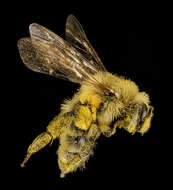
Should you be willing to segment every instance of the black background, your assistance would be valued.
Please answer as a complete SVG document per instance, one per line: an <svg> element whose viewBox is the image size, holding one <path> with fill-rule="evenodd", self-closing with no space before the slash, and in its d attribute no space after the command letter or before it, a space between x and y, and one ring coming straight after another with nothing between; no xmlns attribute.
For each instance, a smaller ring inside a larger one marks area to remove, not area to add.
<svg viewBox="0 0 173 190"><path fill-rule="evenodd" d="M154 49L155 23L157 19L150 4L140 5L133 4L124 6L107 3L93 3L81 2L76 4L65 2L43 2L37 6L34 2L18 3L9 17L6 34L9 36L11 53L6 58L8 62L8 73L6 89L9 104L8 117L7 123L10 123L10 136L12 133L12 138L7 146L10 154L10 159L9 163L12 168L7 175L11 179L11 183L20 188L33 187L76 188L87 188L107 186L107 188L114 187L121 185L122 189L127 185L131 188L138 182L147 187L155 175L160 172L161 165L157 162L162 154L160 150L162 146L160 133L162 132L161 119L161 106L159 90L161 82L161 65L155 62L153 56ZM57 158L56 151L58 147L58 140L50 147L48 146L33 156L26 165L26 168L20 168L20 164L25 156L28 146L36 136L45 131L46 127L53 117L59 113L60 105L65 98L70 98L77 91L78 85L28 70L21 61L16 44L21 37L29 36L28 25L34 22L43 25L62 37L65 38L65 23L66 19L69 14L74 14L82 25L91 43L99 55L108 71L124 76L136 82L141 91L149 93L151 100L151 104L155 109L150 131L142 137L138 134L132 136L122 130L117 130L116 134L110 138L101 136L95 151L95 155L89 161L85 170L69 174L63 179L59 178L60 172L57 163Z"/></svg>

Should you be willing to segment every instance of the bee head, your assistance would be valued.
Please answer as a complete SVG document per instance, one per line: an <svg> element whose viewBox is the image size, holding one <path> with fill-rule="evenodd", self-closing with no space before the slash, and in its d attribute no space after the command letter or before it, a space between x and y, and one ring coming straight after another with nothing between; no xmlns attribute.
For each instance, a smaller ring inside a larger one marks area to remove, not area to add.
<svg viewBox="0 0 173 190"><path fill-rule="evenodd" d="M142 135L148 131L150 127L151 120L153 115L153 107L149 105L149 97L146 93L142 92L139 92L139 93L135 98L131 104L129 109L127 113L131 113L126 115L130 115L130 117L128 119L128 125L124 128L128 131L132 133L138 132L142 134Z"/></svg>
<svg viewBox="0 0 173 190"><path fill-rule="evenodd" d="M137 132L140 132L142 134L146 133L149 130L151 121L153 114L153 107L145 104L144 103L141 105L141 109L138 112L137 127L136 125Z"/></svg>

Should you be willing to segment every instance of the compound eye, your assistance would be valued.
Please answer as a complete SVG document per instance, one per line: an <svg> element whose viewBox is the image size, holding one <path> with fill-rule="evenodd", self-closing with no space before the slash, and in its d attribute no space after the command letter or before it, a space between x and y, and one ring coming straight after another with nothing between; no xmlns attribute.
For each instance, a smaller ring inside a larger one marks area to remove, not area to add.
<svg viewBox="0 0 173 190"><path fill-rule="evenodd" d="M146 104L142 104L142 105L141 109L139 113L138 124L139 129L140 128L144 122L146 117L147 117L147 108Z"/></svg>
<svg viewBox="0 0 173 190"><path fill-rule="evenodd" d="M147 115L147 111L145 109L142 114L141 119L144 120L145 119Z"/></svg>

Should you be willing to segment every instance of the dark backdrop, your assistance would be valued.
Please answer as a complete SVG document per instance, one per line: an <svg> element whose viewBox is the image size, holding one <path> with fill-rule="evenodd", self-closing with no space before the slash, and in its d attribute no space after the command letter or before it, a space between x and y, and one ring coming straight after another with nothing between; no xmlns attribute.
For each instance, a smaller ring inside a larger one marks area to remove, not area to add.
<svg viewBox="0 0 173 190"><path fill-rule="evenodd" d="M8 85L6 85L7 97L9 97L10 108L7 121L10 122L10 133L12 137L8 148L11 154L10 158L13 169L8 173L8 177L11 177L11 183L16 185L20 188L28 187L46 187L65 188L70 186L70 188L92 188L94 184L99 188L105 185L109 188L114 185L115 189L118 184L123 187L128 184L131 189L138 181L143 185L148 186L149 182L153 181L153 177L160 169L156 161L161 154L159 150L161 148L160 137L161 128L160 117L161 108L160 97L158 90L161 83L161 66L153 60L155 28L155 17L153 14L153 9L148 5L132 5L124 10L124 5L120 5L99 3L95 5L85 2L72 5L65 2L60 4L51 2L46 2L36 6L34 3L27 2L16 6L8 19L7 30L6 34L9 34L10 48L13 51L6 58L8 62L8 72L9 76ZM83 172L78 170L73 174L69 174L63 179L59 178L60 171L57 164L57 158L56 151L58 147L58 140L50 148L49 146L33 156L26 165L26 168L20 168L20 163L22 162L28 146L37 135L45 131L46 127L53 117L59 113L60 105L65 98L70 98L77 91L78 85L28 70L21 61L16 44L19 38L29 36L28 25L34 22L38 23L48 28L64 38L65 36L65 23L66 19L69 14L74 14L78 19L82 25L90 41L102 60L108 71L125 76L138 84L141 91L145 91L150 94L151 101L151 105L155 107L153 120L150 131L142 137L138 134L132 136L122 130L118 130L116 134L110 138L100 137L96 148L94 157L90 158L86 168Z"/></svg>

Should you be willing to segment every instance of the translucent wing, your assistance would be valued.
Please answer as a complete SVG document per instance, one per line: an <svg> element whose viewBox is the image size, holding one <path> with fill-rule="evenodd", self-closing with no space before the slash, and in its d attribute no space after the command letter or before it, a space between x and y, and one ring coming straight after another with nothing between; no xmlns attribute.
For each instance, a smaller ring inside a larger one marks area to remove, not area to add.
<svg viewBox="0 0 173 190"><path fill-rule="evenodd" d="M31 24L29 28L30 30L31 39L29 38L23 38L18 41L18 46L21 57L26 66L30 69L34 71L43 73L70 80L74 82L80 83L86 81L92 83L96 83L96 79L92 76L99 71L95 66L96 65L91 65L85 57L75 49L72 45L55 34L47 29L37 24Z"/></svg>
<svg viewBox="0 0 173 190"><path fill-rule="evenodd" d="M90 63L92 65L98 69L98 70L102 71L106 71L106 70L102 62L98 56L96 52L92 46L87 38L87 37L81 25L77 19L72 15L69 15L67 19L66 26L66 37L67 41L71 43L81 54L85 56L85 57Z"/></svg>
<svg viewBox="0 0 173 190"><path fill-rule="evenodd" d="M55 62L51 62L51 61L53 58L48 52L46 47L45 47L41 44L36 42L32 42L30 38L23 38L18 41L18 46L20 54L21 57L24 63L27 67L28 68L36 72L38 72L51 75L57 77L63 78L66 79L64 76L64 73L63 73L59 70L55 64Z"/></svg>

